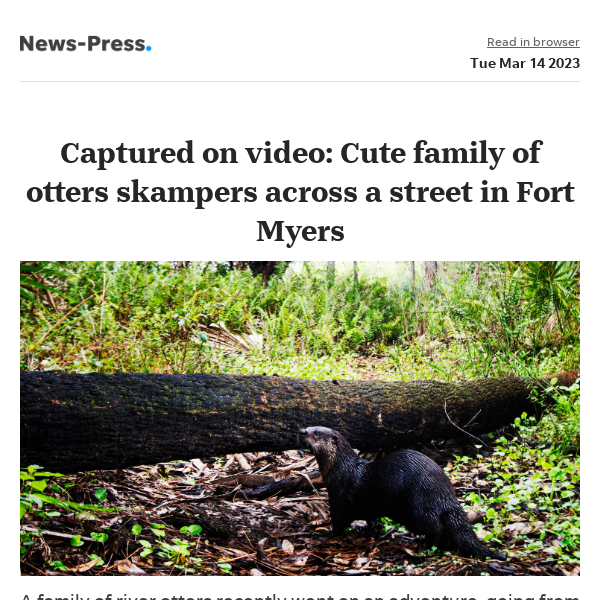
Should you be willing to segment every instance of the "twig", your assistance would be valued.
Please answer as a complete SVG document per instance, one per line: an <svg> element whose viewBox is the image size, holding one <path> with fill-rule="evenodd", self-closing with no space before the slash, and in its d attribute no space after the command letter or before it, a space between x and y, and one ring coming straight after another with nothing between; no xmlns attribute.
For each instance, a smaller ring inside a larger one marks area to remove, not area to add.
<svg viewBox="0 0 600 600"><path fill-rule="evenodd" d="M46 530L39 529L25 526L20 529L26 532L36 533L42 535L47 535L56 537L69 538L69 539L74 537L79 534L67 534L58 532L54 532ZM92 538L84 536L80 536L80 539L83 540L93 542L98 541Z"/></svg>
<svg viewBox="0 0 600 600"><path fill-rule="evenodd" d="M488 447L488 445L479 438L469 433L454 423L451 419L447 411L447 403L445 399L445 402L444 409L447 417L451 424L461 431L467 435L480 442L485 446ZM471 419L470 423L473 419Z"/></svg>
<svg viewBox="0 0 600 600"><path fill-rule="evenodd" d="M417 575L419 575L423 573L430 568L448 559L445 557L443 558L438 560L428 565L417 573Z"/></svg>
<svg viewBox="0 0 600 600"><path fill-rule="evenodd" d="M46 293L49 300L56 313L60 313L60 312L57 307L51 292L49 289L45 289ZM44 283L46 283L45 280Z"/></svg>
<svg viewBox="0 0 600 600"><path fill-rule="evenodd" d="M281 472L293 470L309 464L311 461L315 460L315 457L311 455L305 459L296 462L282 467L277 467L277 472Z"/></svg>
<svg viewBox="0 0 600 600"><path fill-rule="evenodd" d="M469 421L466 425L465 423L465 427L469 426L474 419L480 414L481 410L481 408Z"/></svg>
<svg viewBox="0 0 600 600"><path fill-rule="evenodd" d="M96 292L78 304L61 318L35 343L39 344L43 343L50 333L55 329L69 316L80 306L90 299L94 296L100 292Z"/></svg>
<svg viewBox="0 0 600 600"><path fill-rule="evenodd" d="M99 331L99 336L98 343L99 347L98 354L98 358L101 359L102 355L103 340L102 337L103 319L104 305L104 301L106 297L107 290L106 281L106 271L103 274L103 284L101 302L100 300L101 307L101 311ZM106 268L106 262L104 262L104 268Z"/></svg>
<svg viewBox="0 0 600 600"><path fill-rule="evenodd" d="M28 562L24 561L22 561L22 564L25 564L30 567L37 571L42 575L45 576L47 576L46 572L43 571L36 567L32 564Z"/></svg>
<svg viewBox="0 0 600 600"><path fill-rule="evenodd" d="M304 477L308 482L317 496L319 495L316 488L315 487L308 474L299 472L298 475Z"/></svg>
<svg viewBox="0 0 600 600"><path fill-rule="evenodd" d="M246 558L250 557L253 558L256 556L256 552L247 552L240 555L230 556L226 556L227 562L232 562L237 560ZM226 548L220 547L215 545L213 547L226 552L230 552L230 550ZM215 556L213 555L204 553L200 553L209 556Z"/></svg>

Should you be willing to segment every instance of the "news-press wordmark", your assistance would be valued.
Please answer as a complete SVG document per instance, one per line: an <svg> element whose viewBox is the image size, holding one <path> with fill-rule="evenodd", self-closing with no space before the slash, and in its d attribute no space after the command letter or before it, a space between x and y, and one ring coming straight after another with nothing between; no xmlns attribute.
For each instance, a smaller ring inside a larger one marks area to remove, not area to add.
<svg viewBox="0 0 600 600"><path fill-rule="evenodd" d="M36 38L33 36L20 36L20 52L31 52L35 51L40 52L73 52L81 48L87 51L116 52L133 52L149 51L153 48L145 43L144 39L108 39L97 36L89 36L83 41L79 41L72 38L67 39L63 38Z"/></svg>

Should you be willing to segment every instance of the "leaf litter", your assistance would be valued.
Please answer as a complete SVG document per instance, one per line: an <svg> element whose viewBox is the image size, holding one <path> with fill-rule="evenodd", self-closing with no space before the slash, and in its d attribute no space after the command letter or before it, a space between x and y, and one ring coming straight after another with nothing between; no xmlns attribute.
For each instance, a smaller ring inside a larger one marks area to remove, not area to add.
<svg viewBox="0 0 600 600"><path fill-rule="evenodd" d="M21 521L22 575L240 575L340 575L344 576L385 575L461 576L472 575L580 575L578 560L561 561L561 527L552 529L551 514L541 506L523 506L518 499L510 506L509 522L490 532L492 524L478 504L498 486L499 464L492 455L484 456L475 448L449 441L418 448L445 467L480 538L500 541L493 546L509 556L506 562L484 561L425 547L423 540L385 520L378 536L372 537L366 531L366 523L358 521L347 533L336 538L329 537L330 518L326 491L322 486L314 457L295 450L278 453L245 453L207 460L197 459L109 471L95 471L59 477L55 494L62 499L67 489L70 501L92 506L102 497L103 512L93 510L73 511L69 507L53 506L51 511L28 511ZM536 478L534 486L552 488L552 476ZM567 497L571 504L579 499L579 485L572 485ZM519 485L524 488L532 485L523 472ZM297 491L283 487L294 480Z"/></svg>

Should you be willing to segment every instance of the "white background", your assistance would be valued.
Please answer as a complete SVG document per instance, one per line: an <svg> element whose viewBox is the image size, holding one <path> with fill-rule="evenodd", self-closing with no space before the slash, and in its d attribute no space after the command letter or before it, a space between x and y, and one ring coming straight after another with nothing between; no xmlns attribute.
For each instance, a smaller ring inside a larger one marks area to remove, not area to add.
<svg viewBox="0 0 600 600"><path fill-rule="evenodd" d="M220 2L22 2L3 41L9 59L5 98L4 178L7 182L4 248L12 266L18 258L89 260L188 258L193 259L394 260L582 259L585 294L593 294L597 212L596 159L598 67L591 2L521 2L512 2ZM94 599L112 592L115 597L229 597L301 596L391 597L474 596L478 598L593 597L592 543L598 533L591 514L584 520L583 577L568 579L417 579L311 578L260 579L216 578L180 580L52 578L38 580L18 578L12 537L3 546L5 572L11 597L68 596L73 592ZM352 204L267 204L260 196L268 186L355 186L361 191L370 186L460 186L469 181L476 189L482 179L509 188L511 203L388 203L370 204L361 199ZM260 200L251 204L210 204L202 211L189 204L117 204L115 190L135 178L150 186L257 186ZM59 150L68 141L86 147L181 147L187 139L194 140L195 165L111 165L102 173L93 165L65 164ZM487 165L417 165L410 162L412 147L419 138L436 147L470 147L470 141L487 140L489 146L507 148L497 169L491 172ZM143 38L152 52L18 52L19 35L41 38ZM257 242L257 220L283 220L286 225L343 225L345 238L342 242L297 241L291 250L278 241ZM331 165L251 165L243 149L288 140L296 147L333 149ZM26 189L60 181L69 186L108 186L112 199L102 204L27 202ZM343 164L338 151L348 141L367 147L403 147L409 156L405 164ZM530 181L547 187L574 184L574 203L514 203L515 181ZM487 37L579 39L580 50L486 49ZM236 147L239 165L208 165L198 160L204 147ZM516 147L530 147L532 140L544 140L538 165L517 165L509 156ZM530 58L580 58L580 70L530 69ZM472 69L470 58L526 60L527 69ZM17 438L12 429L5 438L11 467L17 462ZM595 415L584 399L584 444ZM17 422L16 380L6 403ZM595 339L593 319L589 313L583 341ZM594 498L593 472L585 483L585 498ZM15 364L11 347L5 365Z"/></svg>

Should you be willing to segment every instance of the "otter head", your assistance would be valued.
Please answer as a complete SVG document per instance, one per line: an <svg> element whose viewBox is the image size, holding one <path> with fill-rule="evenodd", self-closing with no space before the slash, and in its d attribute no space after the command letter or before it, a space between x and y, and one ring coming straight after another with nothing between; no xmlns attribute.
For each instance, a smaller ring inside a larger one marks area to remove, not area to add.
<svg viewBox="0 0 600 600"><path fill-rule="evenodd" d="M319 463L321 470L323 470L323 465L332 465L335 461L339 441L343 439L341 435L335 430L324 427L309 427L300 431L300 441L303 446L313 452Z"/></svg>

